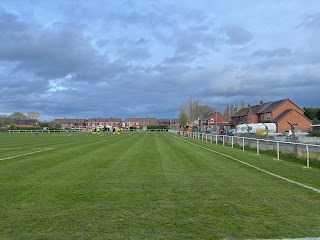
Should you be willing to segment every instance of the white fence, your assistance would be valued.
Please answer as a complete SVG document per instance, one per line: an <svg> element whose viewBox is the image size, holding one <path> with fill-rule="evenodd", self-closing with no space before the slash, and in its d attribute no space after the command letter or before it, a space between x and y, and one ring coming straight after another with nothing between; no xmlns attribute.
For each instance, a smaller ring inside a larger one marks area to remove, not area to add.
<svg viewBox="0 0 320 240"><path fill-rule="evenodd" d="M67 130L8 130L9 133L49 133L66 132L92 132L90 131L92 130L88 131L85 129L72 129ZM125 132L167 132L165 131L173 132L177 132L176 130L158 129L123 129L120 131Z"/></svg>
<svg viewBox="0 0 320 240"><path fill-rule="evenodd" d="M9 133L48 133L52 132L50 133L65 132L86 132L86 130L79 130L73 129L75 130L8 130Z"/></svg>
<svg viewBox="0 0 320 240"><path fill-rule="evenodd" d="M300 143L289 142L273 140L269 140L254 138L221 135L217 135L195 132L190 132L180 131L179 134L183 136L204 141L217 144L221 142L224 147L226 144L231 145L232 149L236 145L240 146L244 152L246 147L256 149L256 153L259 154L263 150L275 150L277 154L277 159L280 159L280 153L292 153L298 156L305 157L306 161L306 167L310 167L310 155L316 155L318 158L320 155L320 145Z"/></svg>

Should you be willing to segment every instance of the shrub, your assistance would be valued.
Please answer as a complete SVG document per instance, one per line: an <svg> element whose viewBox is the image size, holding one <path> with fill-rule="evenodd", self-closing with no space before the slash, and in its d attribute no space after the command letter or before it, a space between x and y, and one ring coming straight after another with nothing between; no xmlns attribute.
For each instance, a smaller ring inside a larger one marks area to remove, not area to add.
<svg viewBox="0 0 320 240"><path fill-rule="evenodd" d="M148 124L147 129L168 129L169 128L168 125L164 124L161 124L157 125L149 125Z"/></svg>
<svg viewBox="0 0 320 240"><path fill-rule="evenodd" d="M317 130L314 130L310 132L310 136L315 137L320 137L320 129L315 129Z"/></svg>

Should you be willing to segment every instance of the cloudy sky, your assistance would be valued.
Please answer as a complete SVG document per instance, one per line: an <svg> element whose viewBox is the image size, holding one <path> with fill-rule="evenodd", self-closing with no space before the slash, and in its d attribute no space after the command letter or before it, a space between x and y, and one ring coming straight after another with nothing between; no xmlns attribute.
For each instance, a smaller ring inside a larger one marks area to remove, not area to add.
<svg viewBox="0 0 320 240"><path fill-rule="evenodd" d="M316 0L240 0L177 0L173 1L113 0L57 0L53 1L33 0L0 0L0 113L39 111L41 115L41 120L51 120L55 118L118 117L176 117L179 106L191 96L200 99L202 103L223 110L228 103L244 100L245 104L256 105L262 98L265 102L289 98L302 107L320 106L320 1Z"/></svg>

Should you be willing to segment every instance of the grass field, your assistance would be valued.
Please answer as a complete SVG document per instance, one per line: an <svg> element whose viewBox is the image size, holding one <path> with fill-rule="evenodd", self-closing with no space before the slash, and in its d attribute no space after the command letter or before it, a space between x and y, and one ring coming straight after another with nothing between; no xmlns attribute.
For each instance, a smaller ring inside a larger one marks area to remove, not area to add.
<svg viewBox="0 0 320 240"><path fill-rule="evenodd" d="M168 133L140 133L100 136L84 133L45 133L37 135L26 133L1 133L0 141L0 239L223 239L228 237L238 239L254 239L320 237L320 193L304 186L320 189L320 169L307 169L291 162L275 160L271 157L255 154L192 139L180 139ZM288 182L275 176L293 180ZM213 150L226 155L216 154Z"/></svg>

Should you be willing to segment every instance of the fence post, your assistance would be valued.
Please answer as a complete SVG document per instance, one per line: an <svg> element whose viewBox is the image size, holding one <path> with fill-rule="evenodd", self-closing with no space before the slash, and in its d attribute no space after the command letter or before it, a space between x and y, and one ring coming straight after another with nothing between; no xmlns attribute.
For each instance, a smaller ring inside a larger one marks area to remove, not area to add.
<svg viewBox="0 0 320 240"><path fill-rule="evenodd" d="M234 145L233 147L234 143L233 140L234 142L234 138L235 137L231 136L231 141L232 145L231 143L233 149Z"/></svg>
<svg viewBox="0 0 320 240"><path fill-rule="evenodd" d="M209 134L206 134L206 143L207 141L207 135Z"/></svg>
<svg viewBox="0 0 320 240"><path fill-rule="evenodd" d="M218 136L216 134L216 144L218 144Z"/></svg>
<svg viewBox="0 0 320 240"><path fill-rule="evenodd" d="M224 134L222 137L223 137L222 141L223 139L223 146L225 146L225 141Z"/></svg>
<svg viewBox="0 0 320 240"><path fill-rule="evenodd" d="M241 139L243 139L242 143L243 149L242 148L243 152L245 150L244 147L244 137Z"/></svg>
<svg viewBox="0 0 320 240"><path fill-rule="evenodd" d="M211 133L211 144L213 141L213 135Z"/></svg>
<svg viewBox="0 0 320 240"><path fill-rule="evenodd" d="M311 167L309 165L309 150L308 145L306 145L307 157L307 168Z"/></svg>
<svg viewBox="0 0 320 240"><path fill-rule="evenodd" d="M277 158L279 161L280 157L280 153L279 142L277 142Z"/></svg>
<svg viewBox="0 0 320 240"><path fill-rule="evenodd" d="M259 139L257 139L257 155L259 155Z"/></svg>

